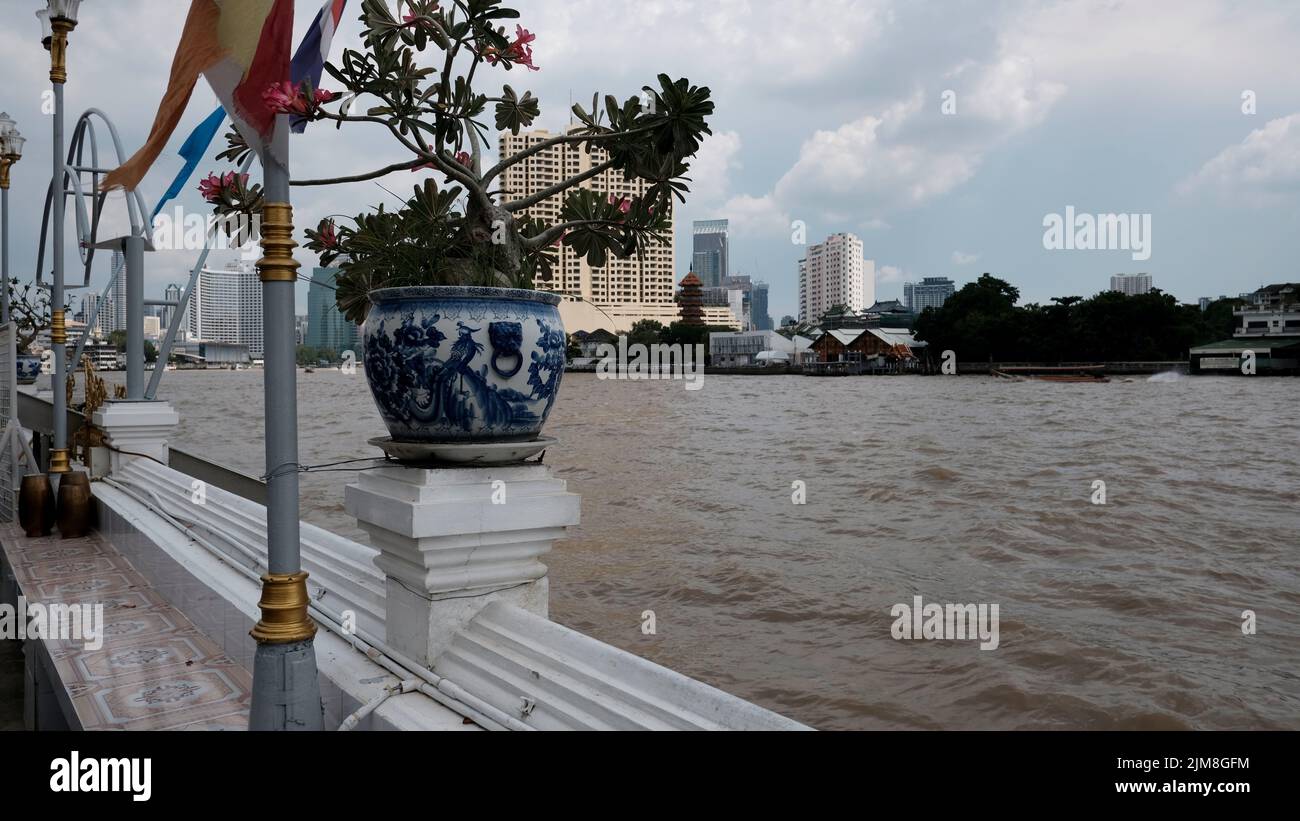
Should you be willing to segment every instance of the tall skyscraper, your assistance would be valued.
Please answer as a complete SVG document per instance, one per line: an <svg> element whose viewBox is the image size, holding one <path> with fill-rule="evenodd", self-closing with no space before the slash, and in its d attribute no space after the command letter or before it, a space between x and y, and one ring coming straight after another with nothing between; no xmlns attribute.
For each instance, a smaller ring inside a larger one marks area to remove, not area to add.
<svg viewBox="0 0 1300 821"><path fill-rule="evenodd" d="M1112 276L1110 280L1110 290L1119 292L1129 295L1136 295L1148 293L1152 290L1152 278L1150 274L1141 273L1132 275L1120 274Z"/></svg>
<svg viewBox="0 0 1300 821"><path fill-rule="evenodd" d="M233 261L222 270L204 269L200 272L189 306L189 330L192 337L197 340L247 345L251 357L258 358L264 356L264 343L262 317L262 292L261 283L256 270L251 262Z"/></svg>
<svg viewBox="0 0 1300 821"><path fill-rule="evenodd" d="M108 307L111 313L111 319L108 331L127 330L127 318L126 276L124 256L121 251L113 251L111 259L111 271L115 278L113 287L111 291L110 304L103 307Z"/></svg>
<svg viewBox="0 0 1300 821"><path fill-rule="evenodd" d="M179 302L183 294L183 288L178 284L168 284L164 291L164 300L169 301ZM163 306L161 314L161 323L163 328L170 328L177 309L172 306ZM188 313L184 316L180 317L179 321L182 329L187 325L186 319Z"/></svg>
<svg viewBox="0 0 1300 821"><path fill-rule="evenodd" d="M104 337L109 333L108 326L112 320L110 304L112 300L102 300L100 294L92 292L84 295L81 302L81 309L82 321L88 323L88 333L95 337ZM89 326L90 318L93 313L95 318L93 326Z"/></svg>
<svg viewBox="0 0 1300 821"><path fill-rule="evenodd" d="M308 314L306 318L306 331L304 344L310 347L329 350L339 353L348 349L358 353L358 327L346 319L337 307L334 282L340 268L315 268L308 295Z"/></svg>
<svg viewBox="0 0 1300 821"><path fill-rule="evenodd" d="M693 223L693 246L692 269L700 279L704 288L724 286L729 276L729 258L728 220L697 221Z"/></svg>
<svg viewBox="0 0 1300 821"><path fill-rule="evenodd" d="M955 293L955 284L951 279L944 277L925 277L918 283L908 282L904 284L904 302L909 311L918 314L927 307L940 308L947 299Z"/></svg>
<svg viewBox="0 0 1300 821"><path fill-rule="evenodd" d="M755 282L752 287L751 298L751 322L754 330L773 330L773 320L769 313L769 285L764 282Z"/></svg>
<svg viewBox="0 0 1300 821"><path fill-rule="evenodd" d="M799 321L816 323L832 307L844 305L857 314L874 300L874 262L870 264L870 274L867 273L868 264L863 255L863 244L859 238L849 233L839 233L829 237L822 244L810 246L803 260L799 260Z"/></svg>
<svg viewBox="0 0 1300 821"><path fill-rule="evenodd" d="M675 315L673 233L670 225L665 244L652 242L642 258L617 259L611 256L604 267L591 267L583 256L562 245L557 249L559 258L550 281L537 280L536 287L582 299L600 306L628 306L634 315L639 307L647 307L646 314L666 317ZM606 151L575 144L559 144L547 148L508 168L503 175L502 183L507 199L516 199L536 194L602 164L608 157ZM641 179L625 180L621 171L606 170L580 183L580 187L622 198L641 197L649 186ZM501 156L510 156L533 147L554 136L544 129L514 135L503 131L498 139ZM564 195L554 195L519 212L520 216L539 218L551 225L559 224Z"/></svg>

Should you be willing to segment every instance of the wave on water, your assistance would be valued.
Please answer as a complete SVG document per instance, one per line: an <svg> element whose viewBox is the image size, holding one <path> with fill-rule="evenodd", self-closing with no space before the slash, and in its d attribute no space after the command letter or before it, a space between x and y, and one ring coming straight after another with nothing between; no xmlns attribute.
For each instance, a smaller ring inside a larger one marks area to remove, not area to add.
<svg viewBox="0 0 1300 821"><path fill-rule="evenodd" d="M1186 376L1176 371L1165 371L1149 377L1148 382L1156 382L1160 383L1167 382L1178 382L1183 380Z"/></svg>

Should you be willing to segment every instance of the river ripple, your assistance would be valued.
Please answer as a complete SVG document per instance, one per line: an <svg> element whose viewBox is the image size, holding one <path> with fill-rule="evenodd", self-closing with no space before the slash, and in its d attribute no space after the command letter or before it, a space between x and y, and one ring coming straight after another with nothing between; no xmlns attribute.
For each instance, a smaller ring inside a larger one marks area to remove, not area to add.
<svg viewBox="0 0 1300 821"><path fill-rule="evenodd" d="M672 382L617 382L569 374L546 431L561 441L545 458L583 499L583 523L550 554L552 615L557 621L821 728L1300 728L1300 380L1208 377L1086 385L1003 382L983 377L708 377L699 392ZM180 372L166 373L161 391L182 413L177 445L250 473L262 473L261 372ZM314 465L377 454L365 441L385 432L361 377L323 371L298 375L302 460ZM1001 647L982 652L975 642L895 641L890 608L917 595L936 603L998 603ZM342 506L347 472L304 476L303 519L364 541ZM1248 608L1258 616L1258 635L1243 636L1240 615ZM642 635L641 613L654 610L658 634ZM1106 482L1107 505L1091 504L1094 480ZM792 504L794 481L807 483L807 505Z"/></svg>

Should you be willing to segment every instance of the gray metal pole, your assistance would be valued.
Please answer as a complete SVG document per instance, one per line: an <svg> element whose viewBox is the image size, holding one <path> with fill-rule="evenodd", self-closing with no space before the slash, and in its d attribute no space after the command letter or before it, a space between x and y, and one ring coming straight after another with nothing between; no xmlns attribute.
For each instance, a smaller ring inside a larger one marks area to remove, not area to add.
<svg viewBox="0 0 1300 821"><path fill-rule="evenodd" d="M133 234L125 239L124 246L126 286L126 311L127 333L126 349L127 369L127 399L136 401L144 399L144 361L143 328L144 311L143 274L145 241L142 236Z"/></svg>
<svg viewBox="0 0 1300 821"><path fill-rule="evenodd" d="M0 267L3 284L0 288L0 324L8 324L10 320L9 279L9 242L8 219L9 190L7 184L0 191L0 241L3 245L3 249L0 253Z"/></svg>
<svg viewBox="0 0 1300 821"><path fill-rule="evenodd" d="M275 160L268 149L263 156L266 199L261 226L264 255L257 265L262 279L264 338L265 453L267 477L268 574L263 576L262 617L252 633L258 644L254 660L250 730L319 730L324 727L313 641L315 626L308 614L306 575L301 569L299 531L299 495L296 386L295 291L297 262L291 257L294 244L288 169ZM287 134L288 116L278 115L276 129Z"/></svg>
<svg viewBox="0 0 1300 821"><path fill-rule="evenodd" d="M53 127L52 163L54 196L52 237L53 247L53 272L51 294L51 343L54 350L53 411L53 441L51 451L50 473L60 474L70 472L67 444L66 381L66 329L64 311L64 165L63 157L64 83L59 81L52 82L55 104Z"/></svg>

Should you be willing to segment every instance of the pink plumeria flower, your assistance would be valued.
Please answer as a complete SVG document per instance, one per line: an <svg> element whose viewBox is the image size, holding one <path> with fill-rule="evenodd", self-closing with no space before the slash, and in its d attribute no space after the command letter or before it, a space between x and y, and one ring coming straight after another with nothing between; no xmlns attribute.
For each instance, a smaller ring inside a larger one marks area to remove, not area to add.
<svg viewBox="0 0 1300 821"><path fill-rule="evenodd" d="M456 154L455 157L456 162L469 169L472 165L472 156L467 152L461 151Z"/></svg>
<svg viewBox="0 0 1300 821"><path fill-rule="evenodd" d="M506 49L504 53L498 53L496 49L490 47L484 51L483 57L490 64L495 65L498 61L503 60L526 67L532 71L537 71L541 69L533 64L533 52L530 44L536 40L536 35L523 28L521 25L517 25L516 39Z"/></svg>
<svg viewBox="0 0 1300 821"><path fill-rule="evenodd" d="M334 222L330 220L323 223L319 231L321 243L325 248L330 249L338 248L338 239Z"/></svg>
<svg viewBox="0 0 1300 821"><path fill-rule="evenodd" d="M223 186L221 178L210 172L209 175L199 183L198 190L207 202L214 203L220 199L220 193Z"/></svg>
<svg viewBox="0 0 1300 821"><path fill-rule="evenodd" d="M613 194L609 194L608 201L611 205L617 204L618 207L621 213L626 214L630 213L631 207L631 201L626 198L617 198L617 200Z"/></svg>
<svg viewBox="0 0 1300 821"><path fill-rule="evenodd" d="M298 91L291 82L286 81L269 86L263 93L263 100L269 109L275 112L290 112L297 101L299 96Z"/></svg>

